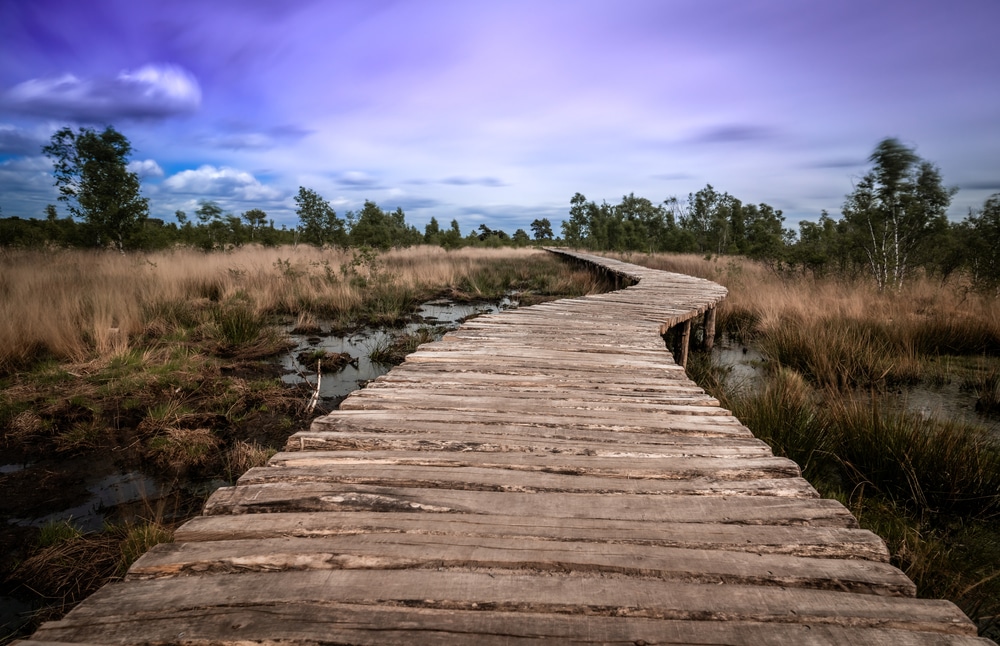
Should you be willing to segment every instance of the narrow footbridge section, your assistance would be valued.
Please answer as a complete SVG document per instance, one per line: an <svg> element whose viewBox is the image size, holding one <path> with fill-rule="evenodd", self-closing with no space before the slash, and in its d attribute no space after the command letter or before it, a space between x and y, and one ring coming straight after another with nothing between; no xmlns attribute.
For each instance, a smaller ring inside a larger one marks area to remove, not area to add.
<svg viewBox="0 0 1000 646"><path fill-rule="evenodd" d="M60 621L46 623L28 643L139 644L619 644L880 644L893 646L992 643L978 638L973 624L950 602L914 599L914 584L888 562L886 547L835 501L820 499L792 461L775 457L744 425L691 381L665 348L661 333L711 311L727 290L708 281L574 253L576 260L596 264L632 285L615 292L553 302L473 319L441 341L422 346L402 365L347 398L339 409L290 438L286 450L210 497L203 514L178 529L175 543L157 546L135 563L124 582L108 585Z"/></svg>

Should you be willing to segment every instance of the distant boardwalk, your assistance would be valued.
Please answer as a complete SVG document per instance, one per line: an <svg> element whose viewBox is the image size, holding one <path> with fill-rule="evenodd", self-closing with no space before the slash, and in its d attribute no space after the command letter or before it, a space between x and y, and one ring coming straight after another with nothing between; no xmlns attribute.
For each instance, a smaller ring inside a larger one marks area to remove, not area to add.
<svg viewBox="0 0 1000 646"><path fill-rule="evenodd" d="M157 644L533 644L558 641L581 644L885 644L986 644L970 621L950 602L914 599L914 584L888 562L885 546L835 501L820 499L792 462L780 458L686 376L664 347L660 331L710 310L727 292L708 281L575 253L639 283L616 292L548 303L473 319L438 343L424 345L403 364L345 400L341 408L290 439L286 451L210 497L203 514L178 530L175 543L155 547L132 567L127 581L108 585L60 621L46 623L28 643Z"/></svg>

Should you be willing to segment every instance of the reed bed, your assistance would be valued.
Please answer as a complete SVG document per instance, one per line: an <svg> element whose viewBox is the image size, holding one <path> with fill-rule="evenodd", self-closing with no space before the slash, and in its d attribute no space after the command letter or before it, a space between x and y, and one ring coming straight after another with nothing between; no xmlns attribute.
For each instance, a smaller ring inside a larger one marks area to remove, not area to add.
<svg viewBox="0 0 1000 646"><path fill-rule="evenodd" d="M807 274L776 271L766 265L741 258L659 254L650 256L633 255L630 261L656 268L703 277L727 286L731 293L718 309L717 333L741 341L750 341L767 356L784 366L795 368L813 385L846 391L855 388L890 387L918 382L929 376L927 358L945 356L1000 357L1000 299L973 292L958 277L945 284L925 276L909 282L901 291L879 291L869 281L834 278L816 279Z"/></svg>
<svg viewBox="0 0 1000 646"><path fill-rule="evenodd" d="M794 459L820 493L846 503L864 527L878 533L887 543L894 562L914 580L921 596L951 599L978 622L983 634L996 637L1000 612L1000 438L980 425L908 413L895 399L911 384L957 383L976 394L981 412L994 410L1000 371L1000 300L971 292L958 278L944 284L923 276L897 292L880 292L867 282L780 272L744 259L657 255L631 257L632 262L711 279L727 286L731 294L719 307L717 329L721 336L753 347L767 359L755 388L729 381L727 368L713 364L709 356L695 353L689 362L689 374L727 407L778 454Z"/></svg>
<svg viewBox="0 0 1000 646"><path fill-rule="evenodd" d="M210 481L234 481L249 468L262 465L320 410L309 407L310 388L281 383L281 366L272 357L289 347L283 324L314 335L370 325L395 326L411 320L417 303L439 297L461 300L496 300L513 293L523 305L545 299L606 291L604 280L542 251L530 249L466 249L447 251L434 246L382 252L365 249L333 250L302 246L277 248L246 247L230 252L206 253L187 249L132 255L70 250L0 252L0 446L6 461L29 465L20 474L51 468L62 456L114 454L117 467L156 476L166 487L161 500L176 500L171 525L198 510ZM134 522L130 508L117 511L127 523L84 535L67 524L45 528L37 541L0 534L0 542L17 548L0 556L2 584L49 604L35 620L56 618L108 579L120 576L130 562L155 542L170 539L170 528L162 523ZM403 337L392 334L381 359L393 364L433 335L420 333ZM316 356L328 370L345 356Z"/></svg>
<svg viewBox="0 0 1000 646"><path fill-rule="evenodd" d="M62 361L83 362L102 355L118 355L135 346L139 337L168 335L180 328L201 327L200 334L217 337L225 347L256 343L266 331L268 318L279 315L333 318L346 328L362 322L388 326L405 318L420 300L439 294L462 298L495 298L514 287L538 291L585 293L602 289L598 281L584 272L571 279L550 270L539 276L537 270L551 260L541 251L529 249L467 249L446 251L438 247L422 246L379 254L366 250L319 249L303 246L278 248L244 247L229 253L209 253L183 249L139 255L124 255L76 250L36 251L8 251L0 259L0 375L46 357Z"/></svg>

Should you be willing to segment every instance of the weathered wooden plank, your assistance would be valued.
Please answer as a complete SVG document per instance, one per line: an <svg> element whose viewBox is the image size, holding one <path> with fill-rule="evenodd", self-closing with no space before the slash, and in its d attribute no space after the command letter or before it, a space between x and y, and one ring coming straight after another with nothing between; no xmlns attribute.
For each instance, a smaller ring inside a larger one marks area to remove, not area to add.
<svg viewBox="0 0 1000 646"><path fill-rule="evenodd" d="M444 454L430 454L426 452L373 450L369 451L320 451L279 453L270 459L268 468L282 467L317 470L340 470L345 466L365 468L391 466L409 466L443 468L483 468L550 473L578 476L590 475L611 478L674 480L708 477L718 480L748 480L766 478L796 478L801 475L798 465L791 460L769 456L747 456L708 457L694 456L673 457L635 454L627 457L609 456L586 456L555 454L539 455L517 452L494 453L478 452L451 452Z"/></svg>
<svg viewBox="0 0 1000 646"><path fill-rule="evenodd" d="M718 400L694 389L662 390L658 391L626 389L610 391L600 389L600 384L591 383L587 386L568 387L564 384L540 385L505 385L504 391L498 391L496 383L489 380L468 378L460 380L432 382L406 379L373 380L362 392L367 396L374 398L382 396L420 396L427 397L429 393L448 396L480 397L484 393L491 393L491 397L546 403L552 401L586 401L595 403L651 404L677 406L719 406Z"/></svg>
<svg viewBox="0 0 1000 646"><path fill-rule="evenodd" d="M208 515L280 512L327 511L399 512L421 514L491 514L500 511L528 510L531 515L559 518L581 518L670 522L797 525L857 528L857 520L837 501L815 498L800 498L773 496L706 496L575 493L526 493L398 486L390 487L334 482L302 482L293 484L278 482L226 487L216 490L206 503L204 513Z"/></svg>
<svg viewBox="0 0 1000 646"><path fill-rule="evenodd" d="M451 411L447 409L411 409L401 413L397 410L359 409L336 411L338 420L351 413L361 419L367 418L377 422L390 422L405 427L417 422L458 425L492 425L498 429L516 426L525 429L536 429L540 436L547 432L559 437L568 437L584 431L615 432L653 437L664 436L678 437L683 436L739 438L752 439L752 433L735 418L730 416L658 415L654 416L644 415L638 417L621 414L615 415L593 412L589 415L572 415L570 411L562 411L557 415L539 411L529 416L517 416L495 411ZM319 418L311 425L318 430L324 427L323 418Z"/></svg>
<svg viewBox="0 0 1000 646"><path fill-rule="evenodd" d="M761 441L742 438L708 438L696 436L664 436L661 442L650 441L644 435L593 431L581 432L571 439L564 437L555 438L531 428L484 426L454 424L442 431L442 425L433 425L433 434L410 423L405 429L385 428L362 431L339 429L328 431L301 431L291 436L286 443L285 451L322 450L352 450L363 451L386 450L453 452L457 451L506 452L629 458L676 457L771 456L771 449Z"/></svg>
<svg viewBox="0 0 1000 646"><path fill-rule="evenodd" d="M875 627L856 627L839 625L733 621L682 621L623 616L571 616L521 612L502 612L490 609L465 610L363 606L321 602L274 606L214 607L193 618L171 609L148 609L138 615L123 614L77 619L71 615L63 621L47 623L37 635L58 639L87 639L87 634L99 638L102 643L205 643L223 645L291 642L307 645L336 643L387 646L433 645L438 646L507 646L550 643L584 646L654 644L670 645L723 644L734 646L840 646L844 644L863 644L867 646L987 646L993 642L971 636ZM30 641L31 646L63 646L67 641ZM72 641L78 646L87 646L96 642Z"/></svg>
<svg viewBox="0 0 1000 646"><path fill-rule="evenodd" d="M809 589L785 589L771 586L707 585L637 578L616 578L553 573L542 576L518 574L425 570L304 570L129 581L105 587L66 618L78 622L110 615L158 613L168 609L199 609L202 614L219 607L281 606L292 603L329 602L333 593L339 603L397 605L418 608L469 610L486 607L503 612L534 612L580 616L628 616L687 621L741 621L784 624L795 623L895 629L975 636L976 628L960 610L949 602Z"/></svg>
<svg viewBox="0 0 1000 646"><path fill-rule="evenodd" d="M458 364L452 367L430 364L402 364L391 371L371 381L366 389L374 384L393 383L424 383L428 381L435 383L465 383L489 380L499 387L539 387L549 384L561 388L572 388L588 392L613 393L623 392L636 393L676 393L704 395L705 391L678 374L676 379L650 378L639 375L610 375L603 373L581 374L577 372L562 375L557 372L541 373L537 370L525 370L509 372L495 372L487 366L480 367Z"/></svg>
<svg viewBox="0 0 1000 646"><path fill-rule="evenodd" d="M144 555L129 569L129 578L154 578L211 573L290 570L385 569L443 569L481 572L486 570L576 573L645 578L692 583L779 586L897 596L915 596L915 585L898 569L881 562L760 554L750 557L747 553L631 544L606 544L597 550L591 543L523 538L413 534L378 534L324 537L213 541L208 543L171 543L158 545Z"/></svg>
<svg viewBox="0 0 1000 646"><path fill-rule="evenodd" d="M511 415L536 412L540 405L527 398L496 396L481 396L437 394L432 398L418 392L373 391L356 391L341 403L341 410L356 410L368 408L389 409L405 409L467 411L490 411L507 413ZM576 415L586 415L588 411L618 412L635 415L639 413L668 414L680 416L731 416L731 412L718 406L685 404L635 403L612 401L580 399L551 399L546 402L548 410L558 414L564 414L569 411Z"/></svg>
<svg viewBox="0 0 1000 646"><path fill-rule="evenodd" d="M558 518L534 515L528 510L517 514L440 514L435 517L432 525L418 514L353 511L348 512L278 513L195 517L176 530L174 539L179 542L291 537L310 537L392 533L495 537L515 537L595 543L634 544L693 549L718 550L823 558L854 558L887 563L890 557L883 541L868 530L834 527L747 525L695 522L672 522L661 520L624 520L601 518Z"/></svg>
<svg viewBox="0 0 1000 646"><path fill-rule="evenodd" d="M579 475L575 473L526 471L481 467L419 466L384 464L373 466L355 463L338 465L335 470L322 467L263 467L249 470L237 482L241 485L272 483L301 484L341 483L399 487L440 488L476 491L590 493L625 493L641 495L743 496L818 497L816 491L805 479L792 477L728 480L707 476L670 480Z"/></svg>

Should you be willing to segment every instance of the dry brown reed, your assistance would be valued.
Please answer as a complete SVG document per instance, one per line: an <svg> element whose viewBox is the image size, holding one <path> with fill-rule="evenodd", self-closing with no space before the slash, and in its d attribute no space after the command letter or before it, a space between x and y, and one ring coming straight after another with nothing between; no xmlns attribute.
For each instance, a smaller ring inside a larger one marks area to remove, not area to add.
<svg viewBox="0 0 1000 646"><path fill-rule="evenodd" d="M851 281L832 277L817 279L807 274L778 272L767 266L744 258L662 254L650 256L632 256L630 261L660 269L704 277L729 287L729 296L719 307L718 330L739 340L754 338L762 351L781 364L793 367L815 384L838 389L912 383L923 378L923 357L946 355L1000 355L1000 298L970 292L958 277L946 284L924 276L911 281L900 291L878 291L870 281Z"/></svg>
<svg viewBox="0 0 1000 646"><path fill-rule="evenodd" d="M182 249L138 255L126 255L76 250L36 251L12 251L0 257L0 374L47 355L62 361L88 361L95 355L122 354L132 347L140 335L160 336L198 323L211 324L214 314L236 302L255 316L309 313L337 317L350 316L364 307L381 285L414 299L443 286L458 287L462 279L497 261L519 262L545 253L534 249L466 249L450 251L428 246L389 251L373 260L354 251L301 246L273 248L245 247L224 254Z"/></svg>

